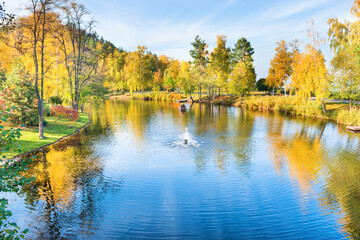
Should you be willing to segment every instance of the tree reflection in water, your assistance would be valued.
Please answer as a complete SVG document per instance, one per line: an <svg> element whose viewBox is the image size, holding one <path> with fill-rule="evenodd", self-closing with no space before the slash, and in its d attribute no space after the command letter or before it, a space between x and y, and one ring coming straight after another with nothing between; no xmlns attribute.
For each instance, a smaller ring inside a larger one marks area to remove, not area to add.
<svg viewBox="0 0 360 240"><path fill-rule="evenodd" d="M37 154L37 160L31 164L26 174L29 176L34 176L36 180L22 189L22 193L25 197L25 200L32 212L37 214L32 217L30 225L39 232L32 231L32 237L42 239L76 238L79 234L85 236L89 236L95 233L97 230L103 214L103 198L107 191L117 191L121 190L121 181L106 178L103 173L103 166L101 161L93 152L93 142L89 141L93 135L104 134L104 128L100 126L101 120L97 119L93 125L86 129L86 135L78 133L73 136L51 146L40 150ZM105 134L110 132L105 132L104 138L112 137Z"/></svg>
<svg viewBox="0 0 360 240"><path fill-rule="evenodd" d="M273 192L269 191L269 198L262 202L264 192L256 188L271 183L278 184L278 179L288 180L301 213L305 216L313 203L314 198L321 207L322 214L335 214L344 234L355 239L360 238L360 142L358 137L344 131L342 127L324 121L283 115L278 113L265 112L203 104L188 105L185 113L180 112L178 103L163 102L115 101L111 100L101 104L93 104L90 109L94 123L82 132L39 152L36 161L31 165L27 175L36 177L36 181L22 189L30 213L29 220L32 231L30 238L52 239L96 236L107 215L108 206L105 200L113 191L117 193L124 191L122 178L123 170L129 182L147 192L161 194L163 190L170 199L149 195L149 206L143 206L142 193L136 189L127 190L134 198L123 200L131 208L144 207L145 211L137 214L133 212L129 213L120 206L110 206L133 220L144 217L145 227L151 224L154 216L161 216L162 221L168 214L174 214L180 229L184 226L180 220L183 213L196 212L196 208L185 208L202 201L201 196L214 196L207 199L226 212L232 212L231 206L237 209L237 203L247 204L257 211L261 211L264 205L269 204L270 213L278 202L270 202ZM205 143L200 148L174 151L166 144L171 138L182 132L186 127L200 141ZM175 179L176 174L182 180L192 183L190 187L201 193L184 195L188 189ZM241 214L232 214L234 222L229 220L229 224L239 223L237 216L245 216L250 211L247 207ZM218 212L210 212L208 216L215 216L215 222L220 225L227 223L227 219L218 219ZM164 156L169 157L166 151L179 155L169 159L160 159ZM184 206L180 204L183 200L182 195L192 204ZM116 165L118 173L110 174L112 164ZM204 181L202 188L197 189L196 180ZM127 227L134 223L128 223L125 219L123 224ZM318 218L318 208L312 209ZM279 215L284 214L281 209L276 209ZM124 159L118 156L129 153ZM121 202L124 196L116 195ZM263 213L251 213L253 217ZM191 166L181 163L189 161ZM253 194L254 199L245 193ZM142 181L141 176L148 181ZM231 204L225 205L228 200Z"/></svg>
<svg viewBox="0 0 360 240"><path fill-rule="evenodd" d="M321 190L318 199L322 207L330 213L336 213L340 216L338 221L343 227L342 231L351 238L356 239L360 239L360 163L359 159L360 153L360 148L359 143L354 136L344 132L340 126L339 134L347 134L347 141L337 142L335 148L325 148L326 140L322 140L325 131L328 124L320 120L314 127L314 121L302 121L300 128L296 129L293 133L289 134L284 124L287 122L282 119L274 117L269 121L268 138L272 159L276 169L285 173L289 172L290 176L298 183L305 196L309 194L316 185L321 185ZM287 162L288 170L284 166L284 162Z"/></svg>

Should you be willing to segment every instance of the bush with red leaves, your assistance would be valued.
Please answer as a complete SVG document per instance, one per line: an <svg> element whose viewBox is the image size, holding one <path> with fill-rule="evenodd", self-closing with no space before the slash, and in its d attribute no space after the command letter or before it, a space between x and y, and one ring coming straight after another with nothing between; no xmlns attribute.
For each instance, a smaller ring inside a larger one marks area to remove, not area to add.
<svg viewBox="0 0 360 240"><path fill-rule="evenodd" d="M54 105L56 106L51 106L50 111L50 115L53 116L60 118L68 118L69 120L76 121L79 119L79 114L77 110L68 108L60 105Z"/></svg>

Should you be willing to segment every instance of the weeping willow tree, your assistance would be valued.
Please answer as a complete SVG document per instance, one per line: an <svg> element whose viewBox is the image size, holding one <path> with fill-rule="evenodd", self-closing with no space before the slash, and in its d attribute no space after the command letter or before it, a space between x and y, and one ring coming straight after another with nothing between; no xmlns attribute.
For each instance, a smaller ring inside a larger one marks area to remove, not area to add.
<svg viewBox="0 0 360 240"><path fill-rule="evenodd" d="M354 20L341 22L336 18L331 18L327 21L330 26L328 33L331 48L334 53L334 57L331 62L332 70L332 83L334 90L336 96L342 99L346 99L350 100L350 111L352 107L352 100L360 100L360 3L358 0L354 2L351 12Z"/></svg>
<svg viewBox="0 0 360 240"><path fill-rule="evenodd" d="M308 36L310 43L306 45L304 52L296 52L294 55L292 65L292 81L291 85L296 91L296 96L298 105L304 104L308 104L309 101L311 101L312 94L315 94L318 105L322 105L323 112L326 113L327 112L325 103L324 98L328 95L328 91L330 84L329 80L324 56L321 51L319 47L324 40L320 37L319 33L314 30L314 26L313 22L310 22L310 27L308 31Z"/></svg>

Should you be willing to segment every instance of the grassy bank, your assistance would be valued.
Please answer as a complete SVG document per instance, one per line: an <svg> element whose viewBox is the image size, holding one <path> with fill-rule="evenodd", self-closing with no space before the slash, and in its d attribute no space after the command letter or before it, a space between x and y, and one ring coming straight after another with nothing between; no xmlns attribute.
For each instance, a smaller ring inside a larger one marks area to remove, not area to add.
<svg viewBox="0 0 360 240"><path fill-rule="evenodd" d="M45 120L49 123L44 127L44 134L47 139L41 140L38 137L38 127L30 127L26 128L21 131L22 136L18 142L21 147L21 153L28 152L38 148L55 142L61 138L72 134L78 129L82 127L87 124L90 120L88 115L84 113L79 113L79 120L75 122L69 120L65 118L63 119L59 119L56 117L48 117L47 116ZM9 152L5 154L7 158L11 158L19 154L19 152L13 152Z"/></svg>
<svg viewBox="0 0 360 240"><path fill-rule="evenodd" d="M279 96L267 96L263 97L248 97L243 100L241 105L239 100L233 105L238 106L245 106L253 109L270 110L299 115L307 116L313 118L327 119L335 121L338 123L348 125L360 125L360 109L357 107L353 107L351 111L349 108L349 104L343 103L338 103L330 102L326 103L326 114L323 110L322 106L315 101L308 101L301 103L301 104L297 102L295 97L287 96L289 97Z"/></svg>

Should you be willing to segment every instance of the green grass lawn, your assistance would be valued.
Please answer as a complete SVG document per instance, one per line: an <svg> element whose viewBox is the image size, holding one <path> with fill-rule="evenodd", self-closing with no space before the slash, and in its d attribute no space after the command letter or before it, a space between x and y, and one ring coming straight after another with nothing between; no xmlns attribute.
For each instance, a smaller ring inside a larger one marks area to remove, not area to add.
<svg viewBox="0 0 360 240"><path fill-rule="evenodd" d="M46 117L45 120L49 123L44 127L44 131L45 139L41 141L38 136L38 127L30 127L23 130L21 132L22 135L19 141L18 141L21 147L21 153L27 152L33 150L42 146L50 144L65 136L69 135L75 132L79 128L83 127L87 123L90 121L88 115L84 113L79 113L79 120L75 122L67 119L59 119L59 121L57 117ZM5 154L7 158L11 158L19 154L18 152L12 151ZM73 126L73 129L68 127Z"/></svg>

